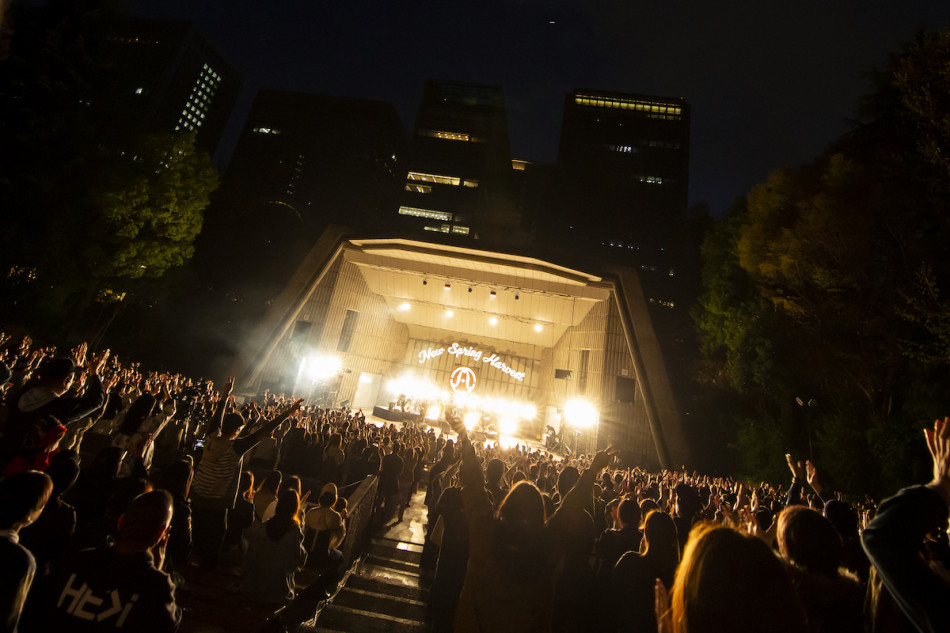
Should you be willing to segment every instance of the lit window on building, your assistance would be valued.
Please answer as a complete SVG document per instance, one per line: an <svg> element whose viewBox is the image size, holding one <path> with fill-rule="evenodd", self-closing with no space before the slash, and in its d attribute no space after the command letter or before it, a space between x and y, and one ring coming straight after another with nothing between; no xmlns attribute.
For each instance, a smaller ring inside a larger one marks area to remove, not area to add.
<svg viewBox="0 0 950 633"><path fill-rule="evenodd" d="M406 206L400 206L398 212L401 215L437 220L450 221L453 219L453 215L447 212L432 210Z"/></svg>
<svg viewBox="0 0 950 633"><path fill-rule="evenodd" d="M630 110L643 112L654 118L677 120L681 118L682 109L679 105L662 102L658 102L620 97L596 96L584 94L579 94L574 96L575 104L594 107Z"/></svg>
<svg viewBox="0 0 950 633"><path fill-rule="evenodd" d="M454 225L452 228L452 234L467 235L470 233L470 228L466 226Z"/></svg>
<svg viewBox="0 0 950 633"><path fill-rule="evenodd" d="M142 94L144 90L142 87L139 87L135 89L135 94Z"/></svg>
<svg viewBox="0 0 950 633"><path fill-rule="evenodd" d="M407 183L404 190L412 192L427 194L432 192L432 185L423 184Z"/></svg>
<svg viewBox="0 0 950 633"><path fill-rule="evenodd" d="M479 182L476 180L463 180L463 186L467 188L476 188L479 186Z"/></svg>
<svg viewBox="0 0 950 633"><path fill-rule="evenodd" d="M425 129L419 131L419 135L439 139L466 142L471 142L474 140L470 134L460 132L456 132L437 130Z"/></svg>
<svg viewBox="0 0 950 633"><path fill-rule="evenodd" d="M461 184L461 179L458 177L424 173L418 172L409 172L407 176L408 180L413 181L418 181L437 184L457 186Z"/></svg>
<svg viewBox="0 0 950 633"><path fill-rule="evenodd" d="M255 133L276 135L281 134L280 130L274 128L264 127L256 127L251 130Z"/></svg>

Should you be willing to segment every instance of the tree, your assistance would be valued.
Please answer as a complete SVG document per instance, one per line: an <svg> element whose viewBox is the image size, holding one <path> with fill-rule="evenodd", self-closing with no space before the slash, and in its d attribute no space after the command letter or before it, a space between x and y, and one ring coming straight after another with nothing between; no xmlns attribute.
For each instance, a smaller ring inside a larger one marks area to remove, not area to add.
<svg viewBox="0 0 950 633"><path fill-rule="evenodd" d="M90 268L103 277L159 277L170 268L180 266L193 255L195 238L201 230L204 210L209 202L209 196L218 185L218 176L207 154L195 151L195 132L182 132L170 135L152 135L145 138L136 149L124 153L132 159L123 159L101 177L103 181L96 189L95 219L90 226L85 252Z"/></svg>

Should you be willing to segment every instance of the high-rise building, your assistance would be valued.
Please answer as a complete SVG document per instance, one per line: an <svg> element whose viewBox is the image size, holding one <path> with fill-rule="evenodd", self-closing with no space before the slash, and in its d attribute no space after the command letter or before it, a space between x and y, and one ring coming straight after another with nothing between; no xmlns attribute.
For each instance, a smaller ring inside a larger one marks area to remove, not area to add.
<svg viewBox="0 0 950 633"><path fill-rule="evenodd" d="M335 222L377 232L395 205L401 173L397 167L406 146L406 132L392 105L383 102L263 89L257 94L230 164L213 199L199 245L200 257L209 267L222 269L219 278L228 278L234 287L231 291L253 301L248 295L251 287L261 291L264 302L278 287L267 281L277 279L281 284L309 250L328 223Z"/></svg>
<svg viewBox="0 0 950 633"><path fill-rule="evenodd" d="M171 132L181 130L197 131L197 148L214 155L240 89L241 77L189 22L138 18L125 18L117 23L109 40L116 69L118 81L108 88L108 97L114 105L120 124L137 133Z"/></svg>
<svg viewBox="0 0 950 633"><path fill-rule="evenodd" d="M512 165L503 91L500 87L443 81L428 80L424 89L404 171L405 182L397 213L402 231L440 233L471 239L486 231L497 231L519 225L520 221L511 196Z"/></svg>
<svg viewBox="0 0 950 633"><path fill-rule="evenodd" d="M683 98L668 98L589 90L576 90L566 97L558 159L563 191L560 224L576 236L578 232L597 242L631 250L664 248L670 230L686 216L688 197L690 108Z"/></svg>

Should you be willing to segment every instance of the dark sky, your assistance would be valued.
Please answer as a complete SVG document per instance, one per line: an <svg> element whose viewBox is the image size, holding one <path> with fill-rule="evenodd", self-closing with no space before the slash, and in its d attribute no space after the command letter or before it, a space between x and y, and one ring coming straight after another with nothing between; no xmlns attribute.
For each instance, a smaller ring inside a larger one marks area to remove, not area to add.
<svg viewBox="0 0 950 633"><path fill-rule="evenodd" d="M686 98L692 106L690 202L707 201L717 216L775 168L808 162L847 127L856 114L859 97L869 91L868 71L885 64L890 54L922 28L936 29L950 26L950 3L946 0L797 0L791 3L768 0L723 1L549 0L460 1L322 0L125 0L124 5L132 15L188 19L244 77L244 88L216 162L226 164L255 94L262 87L391 101L410 131L426 77L501 85L505 90L513 158L552 162L556 157L564 95L578 87Z"/></svg>

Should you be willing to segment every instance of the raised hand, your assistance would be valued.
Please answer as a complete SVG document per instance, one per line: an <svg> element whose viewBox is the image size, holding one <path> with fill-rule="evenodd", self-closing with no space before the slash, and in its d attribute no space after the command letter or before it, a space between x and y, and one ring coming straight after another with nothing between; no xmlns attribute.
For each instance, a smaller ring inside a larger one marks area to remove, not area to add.
<svg viewBox="0 0 950 633"><path fill-rule="evenodd" d="M87 343L83 342L72 350L71 357L74 366L79 367L85 365L86 355L88 347Z"/></svg>
<svg viewBox="0 0 950 633"><path fill-rule="evenodd" d="M790 470L792 473L794 478L801 480L805 480L806 478L805 469L802 462L794 460L791 454L786 454L786 460Z"/></svg>
<svg viewBox="0 0 950 633"><path fill-rule="evenodd" d="M945 496L950 497L950 417L946 417L943 421L939 419L935 421L933 430L925 429L925 436L930 454L932 458L934 478L930 485L941 488L945 492Z"/></svg>
<svg viewBox="0 0 950 633"><path fill-rule="evenodd" d="M810 460L806 460L805 465L807 482L813 490L820 495L822 487L819 480L817 468Z"/></svg>

